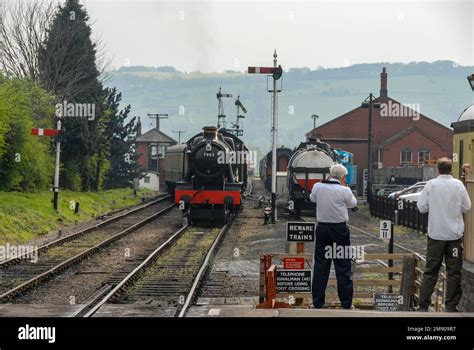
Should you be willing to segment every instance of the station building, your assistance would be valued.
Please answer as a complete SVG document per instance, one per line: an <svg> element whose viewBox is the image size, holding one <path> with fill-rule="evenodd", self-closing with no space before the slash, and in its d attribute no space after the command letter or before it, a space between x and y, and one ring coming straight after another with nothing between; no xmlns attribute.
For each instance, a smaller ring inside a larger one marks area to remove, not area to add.
<svg viewBox="0 0 474 350"><path fill-rule="evenodd" d="M393 167L418 167L425 164L427 160L432 160L447 156L451 157L453 152L453 131L449 128L422 114L419 110L417 103L403 104L389 96L387 87L388 75L384 66L380 75L380 96L374 99L374 103L380 104L380 108L374 108L372 115L372 169L379 169ZM361 105L360 101L357 107L308 132L306 136L316 137L327 142L334 148L341 148L354 154L354 164L358 166L357 187L358 193L362 193L363 175L363 169L368 169L368 120L369 110Z"/></svg>
<svg viewBox="0 0 474 350"><path fill-rule="evenodd" d="M461 166L465 163L474 164L474 105L472 105L465 109L456 122L452 122L451 126L454 130L454 152L457 156L457 162L453 162L453 173L455 177L460 178L461 176Z"/></svg>
<svg viewBox="0 0 474 350"><path fill-rule="evenodd" d="M155 127L143 134L140 117L139 116L137 124L137 132L136 149L139 156L137 161L146 174L143 178L139 180L139 188L146 188L158 191L165 185L164 173L165 167L165 151L167 147L177 144L177 141L159 130L159 123L158 121Z"/></svg>

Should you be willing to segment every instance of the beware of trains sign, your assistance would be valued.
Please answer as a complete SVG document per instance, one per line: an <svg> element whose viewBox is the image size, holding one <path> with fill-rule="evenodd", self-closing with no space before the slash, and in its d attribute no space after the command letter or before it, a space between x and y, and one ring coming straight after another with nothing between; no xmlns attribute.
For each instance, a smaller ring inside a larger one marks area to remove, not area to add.
<svg viewBox="0 0 474 350"><path fill-rule="evenodd" d="M316 223L302 222L287 222L287 242L313 242L315 238L315 233Z"/></svg>

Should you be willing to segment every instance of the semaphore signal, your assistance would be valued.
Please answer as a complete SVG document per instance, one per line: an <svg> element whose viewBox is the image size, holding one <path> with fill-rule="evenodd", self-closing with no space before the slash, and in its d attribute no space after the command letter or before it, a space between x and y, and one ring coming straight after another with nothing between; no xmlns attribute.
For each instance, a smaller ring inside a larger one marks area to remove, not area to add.
<svg viewBox="0 0 474 350"><path fill-rule="evenodd" d="M273 79L273 89L268 91L272 93L272 156L272 192L271 196L272 212L272 222L275 223L277 219L276 196L276 161L277 141L278 119L277 120L278 112L278 94L281 90L277 89L277 82L282 76L283 70L281 65L277 65L277 54L275 49L274 51L273 58L273 67L253 67L255 66L248 67L247 74L262 74L271 75Z"/></svg>

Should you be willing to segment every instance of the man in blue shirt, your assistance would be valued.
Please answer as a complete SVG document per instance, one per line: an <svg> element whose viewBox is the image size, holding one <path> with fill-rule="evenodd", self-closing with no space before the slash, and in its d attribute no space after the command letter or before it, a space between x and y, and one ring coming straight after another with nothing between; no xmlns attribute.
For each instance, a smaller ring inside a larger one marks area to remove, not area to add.
<svg viewBox="0 0 474 350"><path fill-rule="evenodd" d="M350 233L347 225L348 217L348 208L353 208L357 205L357 201L349 187L345 186L345 178L349 172L342 164L335 164L330 169L330 180L317 183L313 186L310 196L310 200L316 203L316 217L318 224L316 231L315 258L312 288L313 304L315 308L322 308L325 303L325 294L332 260L334 263L336 273L338 292L342 307L349 310L352 306L353 286L351 275L352 254L345 254L341 257L336 251L351 252L350 243Z"/></svg>

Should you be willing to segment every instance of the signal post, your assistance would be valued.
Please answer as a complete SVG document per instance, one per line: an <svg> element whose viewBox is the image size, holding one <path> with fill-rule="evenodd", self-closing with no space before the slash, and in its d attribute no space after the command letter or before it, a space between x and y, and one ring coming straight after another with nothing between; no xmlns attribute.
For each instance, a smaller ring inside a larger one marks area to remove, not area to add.
<svg viewBox="0 0 474 350"><path fill-rule="evenodd" d="M275 49L273 56L273 67L248 67L248 74L265 74L273 78L273 88L267 91L272 93L272 112L271 110L272 118L271 126L272 136L272 181L271 179L272 187L271 199L272 213L272 222L275 223L277 219L277 213L276 202L277 198L276 191L276 159L277 143L278 121L278 92L282 91L277 89L277 81L281 78L283 71L281 66L277 65L277 54Z"/></svg>

